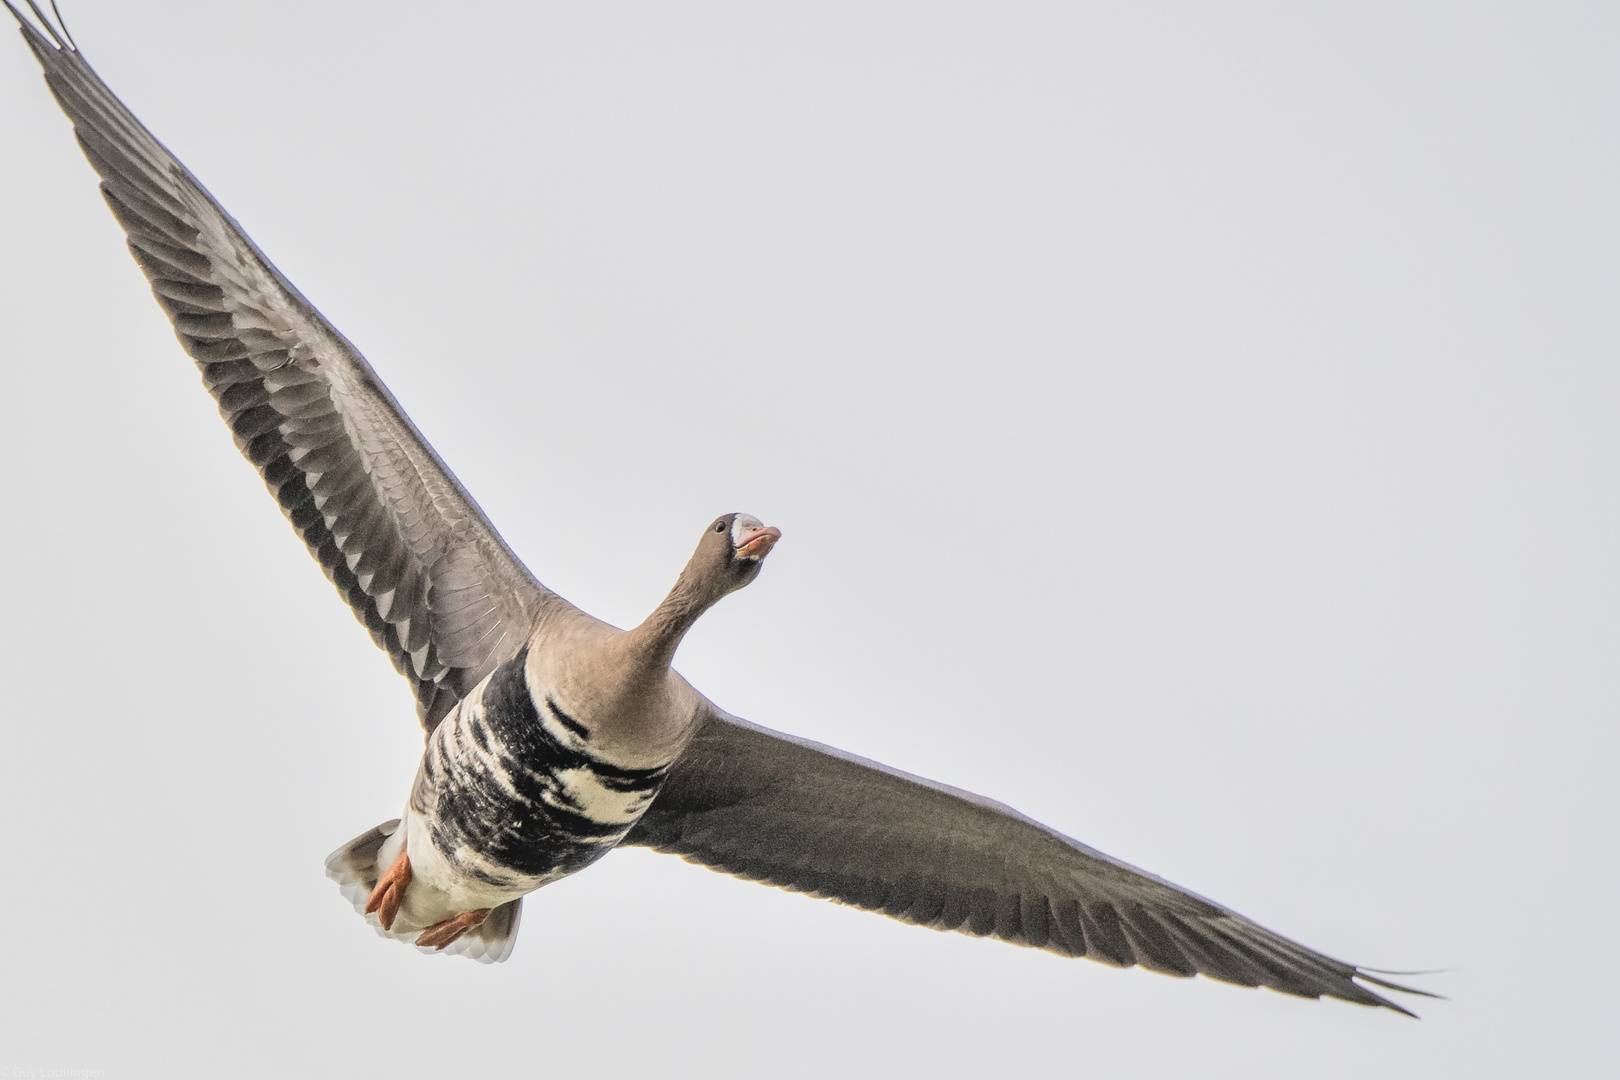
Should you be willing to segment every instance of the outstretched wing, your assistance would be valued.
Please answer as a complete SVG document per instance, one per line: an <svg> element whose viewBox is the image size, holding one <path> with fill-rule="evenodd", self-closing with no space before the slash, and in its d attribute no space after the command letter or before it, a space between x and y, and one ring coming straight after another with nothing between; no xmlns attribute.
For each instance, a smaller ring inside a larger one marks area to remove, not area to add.
<svg viewBox="0 0 1620 1080"><path fill-rule="evenodd" d="M129 247L229 425L240 450L257 468L293 526L373 639L414 686L420 717L428 731L477 681L521 647L542 605L563 602L532 577L411 423L361 354L288 282L196 179L148 132L30 0L48 37L7 2L101 182L102 194L128 236Z"/></svg>
<svg viewBox="0 0 1620 1080"><path fill-rule="evenodd" d="M990 800L715 712L673 767L657 799L623 843L649 847L737 876L875 911L909 923L984 936L1123 967L1135 965L1183 978L1198 974L1245 986L1265 986L1300 997L1329 997L1408 1012L1355 981L1421 994L1305 948L1201 897L1079 843Z"/></svg>

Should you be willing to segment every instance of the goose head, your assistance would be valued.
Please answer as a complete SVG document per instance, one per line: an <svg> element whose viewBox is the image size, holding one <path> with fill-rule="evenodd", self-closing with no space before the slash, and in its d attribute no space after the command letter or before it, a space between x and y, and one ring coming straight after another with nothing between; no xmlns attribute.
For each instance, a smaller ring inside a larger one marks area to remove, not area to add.
<svg viewBox="0 0 1620 1080"><path fill-rule="evenodd" d="M781 537L780 531L747 514L733 513L716 518L706 528L693 554L667 598L630 636L643 649L648 665L667 667L682 637L702 613L728 594L746 586L757 577L766 556Z"/></svg>
<svg viewBox="0 0 1620 1080"><path fill-rule="evenodd" d="M758 576L764 560L781 535L780 529L766 526L757 518L742 512L722 515L708 526L682 577L692 576L692 583L713 603L726 594L746 586Z"/></svg>
<svg viewBox="0 0 1620 1080"><path fill-rule="evenodd" d="M692 553L692 569L705 568L721 591L714 599L741 588L757 578L766 556L782 537L782 529L772 528L750 513L726 513L705 529L697 550Z"/></svg>

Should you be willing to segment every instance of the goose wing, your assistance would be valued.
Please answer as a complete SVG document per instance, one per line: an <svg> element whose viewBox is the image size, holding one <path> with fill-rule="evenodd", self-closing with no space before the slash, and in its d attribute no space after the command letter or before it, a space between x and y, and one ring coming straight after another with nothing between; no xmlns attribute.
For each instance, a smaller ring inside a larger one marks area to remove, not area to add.
<svg viewBox="0 0 1620 1080"><path fill-rule="evenodd" d="M1202 974L1221 981L1408 1011L1355 981L1418 994L1297 944L1195 894L1094 850L991 800L714 711L673 767L657 799L623 843L656 849L737 876L874 911L909 923L983 936L1123 967L1137 965L1182 978Z"/></svg>
<svg viewBox="0 0 1620 1080"><path fill-rule="evenodd" d="M521 647L542 605L562 602L531 576L397 404L365 359L279 272L210 194L143 126L30 0L47 33L42 33L7 1L101 183L103 196L128 235L129 247L229 425L238 447L258 471L300 537L373 638L413 686L421 719L428 731L466 691Z"/></svg>

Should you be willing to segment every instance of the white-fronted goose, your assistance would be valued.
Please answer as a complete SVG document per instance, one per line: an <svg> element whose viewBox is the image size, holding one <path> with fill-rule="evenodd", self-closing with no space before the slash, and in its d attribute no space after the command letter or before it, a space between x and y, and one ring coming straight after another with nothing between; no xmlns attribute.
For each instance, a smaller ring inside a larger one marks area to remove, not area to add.
<svg viewBox="0 0 1620 1080"><path fill-rule="evenodd" d="M133 254L247 457L340 594L413 688L428 744L402 818L370 830L332 855L327 869L375 928L424 948L492 962L510 954L522 896L624 845L642 845L745 878L880 912L902 921L1187 977L1194 976L1407 1011L1363 984L1420 994L1294 943L1218 905L1076 842L989 800L743 721L714 706L669 667L683 634L709 605L753 580L779 534L746 514L712 520L671 594L641 626L622 632L581 612L531 576L395 402L367 362L277 270L210 195L103 85L63 30L28 0L38 26L7 2L94 169Z"/></svg>

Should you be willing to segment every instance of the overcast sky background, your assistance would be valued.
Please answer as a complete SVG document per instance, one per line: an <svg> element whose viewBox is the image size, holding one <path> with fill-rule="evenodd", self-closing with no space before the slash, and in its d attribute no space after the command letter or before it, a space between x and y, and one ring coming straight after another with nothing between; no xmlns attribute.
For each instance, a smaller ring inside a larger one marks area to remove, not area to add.
<svg viewBox="0 0 1620 1080"><path fill-rule="evenodd" d="M408 692L314 566L233 444L132 261L61 115L20 40L0 47L0 308L6 387L5 650L11 675L0 776L6 870L0 880L0 1068L101 1067L109 1077L345 1075L1403 1077L1614 1076L1620 504L1620 8L1613 4L484 3L465 7L303 0L70 0L69 24L99 72L363 352L539 578L595 615L633 625L659 600L714 515L746 509L785 531L760 581L704 618L676 660L695 685L736 714L985 794L1337 957L1378 967L1455 969L1415 980L1453 1000L1415 1003L1422 1019L1102 966L915 928L630 851L530 897L514 959L495 968L423 956L372 936L320 872L328 851L401 808L421 745Z"/></svg>

